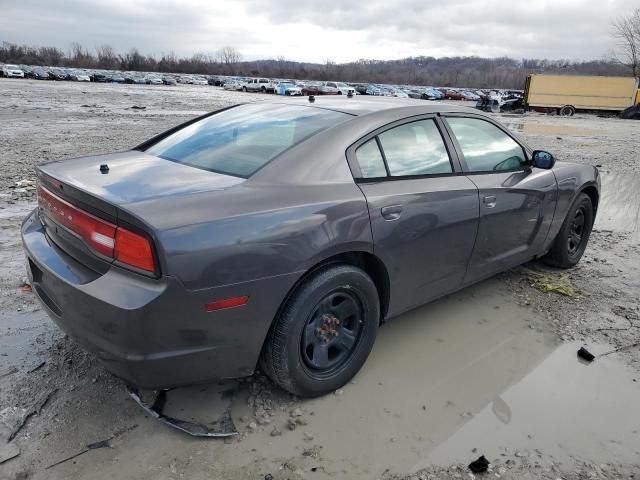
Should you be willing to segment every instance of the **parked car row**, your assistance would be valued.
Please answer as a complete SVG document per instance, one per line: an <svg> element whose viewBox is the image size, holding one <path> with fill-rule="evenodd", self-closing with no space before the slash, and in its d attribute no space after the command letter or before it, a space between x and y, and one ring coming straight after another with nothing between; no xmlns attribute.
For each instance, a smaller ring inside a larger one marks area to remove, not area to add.
<svg viewBox="0 0 640 480"><path fill-rule="evenodd" d="M522 99L522 91L513 91L484 90L427 86L395 85L360 83L347 83L336 81L320 81L213 75L183 74L144 72L124 72L109 70L89 70L85 69L31 66L6 64L1 67L2 76L17 78L31 78L39 80L63 80L83 82L116 83L158 85L174 85L181 84L218 86L227 90L262 93L270 93L289 96L304 95L365 95L432 100L456 100L477 102L478 108L485 110L496 110L496 104L502 107L505 103L512 103Z"/></svg>

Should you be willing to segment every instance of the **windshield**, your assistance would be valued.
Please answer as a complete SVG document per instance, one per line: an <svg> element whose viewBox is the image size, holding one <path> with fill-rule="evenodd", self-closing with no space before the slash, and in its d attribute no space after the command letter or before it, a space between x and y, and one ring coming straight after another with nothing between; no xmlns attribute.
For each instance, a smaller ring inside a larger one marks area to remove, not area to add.
<svg viewBox="0 0 640 480"><path fill-rule="evenodd" d="M10 69L17 69L19 68L15 65L11 65L7 64L9 65L5 65L5 68Z"/></svg>
<svg viewBox="0 0 640 480"><path fill-rule="evenodd" d="M147 153L169 160L207 170L247 178L267 163L286 150L315 134L350 118L348 114L334 111L295 105L259 105L253 104L238 106L203 119L176 132L148 148Z"/></svg>

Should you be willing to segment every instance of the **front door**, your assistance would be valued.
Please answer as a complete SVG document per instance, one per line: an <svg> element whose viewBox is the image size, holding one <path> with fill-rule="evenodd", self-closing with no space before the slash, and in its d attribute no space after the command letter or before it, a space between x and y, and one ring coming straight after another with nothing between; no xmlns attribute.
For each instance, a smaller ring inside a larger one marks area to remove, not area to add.
<svg viewBox="0 0 640 480"><path fill-rule="evenodd" d="M473 282L527 261L539 253L548 232L554 212L556 200L556 180L552 171L529 167L527 151L508 133L493 123L481 118L459 117L450 116L445 119L460 151L463 168L468 177L478 187L480 204L480 220L476 242L466 278L465 283Z"/></svg>

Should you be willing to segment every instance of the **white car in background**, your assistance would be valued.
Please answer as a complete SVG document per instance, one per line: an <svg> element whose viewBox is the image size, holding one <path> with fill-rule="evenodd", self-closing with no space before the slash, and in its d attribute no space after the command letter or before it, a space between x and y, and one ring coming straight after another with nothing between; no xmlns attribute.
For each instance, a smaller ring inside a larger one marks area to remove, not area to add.
<svg viewBox="0 0 640 480"><path fill-rule="evenodd" d="M151 74L147 74L144 78L146 84L157 85L161 85L164 83L162 78L156 75Z"/></svg>
<svg viewBox="0 0 640 480"><path fill-rule="evenodd" d="M280 82L276 84L275 89L275 93L279 95L294 96L298 96L302 95L302 87L297 86L295 83L288 81L283 81L285 82Z"/></svg>
<svg viewBox="0 0 640 480"><path fill-rule="evenodd" d="M2 66L2 76L7 77L20 78L24 78L25 75L23 70L22 70L16 65L8 64L6 64Z"/></svg>
<svg viewBox="0 0 640 480"><path fill-rule="evenodd" d="M229 79L231 80L227 80L224 84L223 89L226 90L238 91L243 89L244 82L242 80L238 79Z"/></svg>
<svg viewBox="0 0 640 480"><path fill-rule="evenodd" d="M245 81L241 89L246 92L253 92L272 93L276 93L276 86L273 81L265 78L250 78Z"/></svg>
<svg viewBox="0 0 640 480"><path fill-rule="evenodd" d="M345 95L351 94L352 95L356 95L356 89L342 82L324 82L325 87L329 87L331 89L337 89L338 94Z"/></svg>
<svg viewBox="0 0 640 480"><path fill-rule="evenodd" d="M198 76L194 76L193 79L192 83L195 85L208 85L208 80L203 77Z"/></svg>
<svg viewBox="0 0 640 480"><path fill-rule="evenodd" d="M85 71L81 70L76 70L78 71L73 71L71 75L70 76L71 80L81 82L90 82L90 78L89 74Z"/></svg>

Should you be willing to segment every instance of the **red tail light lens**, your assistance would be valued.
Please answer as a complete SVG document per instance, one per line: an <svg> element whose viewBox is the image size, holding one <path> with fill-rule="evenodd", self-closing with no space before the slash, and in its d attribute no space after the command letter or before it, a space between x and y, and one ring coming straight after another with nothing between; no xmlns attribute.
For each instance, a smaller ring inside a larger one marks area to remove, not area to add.
<svg viewBox="0 0 640 480"><path fill-rule="evenodd" d="M94 216L67 202L44 187L38 185L38 201L39 207L47 211L54 220L79 236L89 247L102 255L142 270L149 272L155 272L155 267L153 253L149 240L122 227L118 226Z"/></svg>
<svg viewBox="0 0 640 480"><path fill-rule="evenodd" d="M118 226L116 233L115 246L115 253L114 258L120 262L127 264L146 271L154 272L154 262L152 249L148 240L144 237L136 234Z"/></svg>

